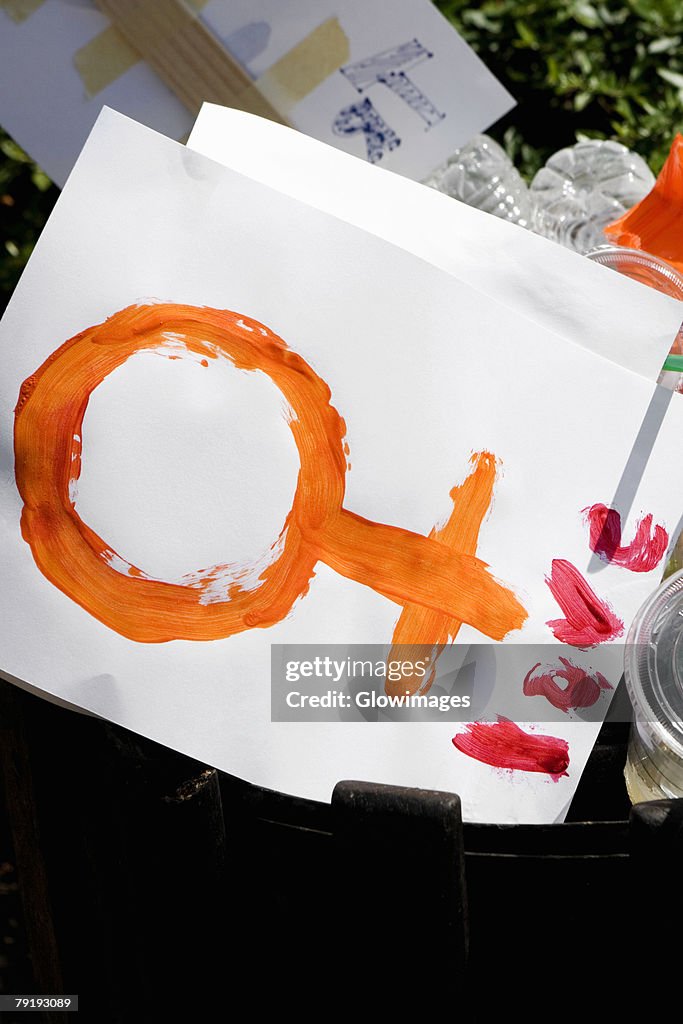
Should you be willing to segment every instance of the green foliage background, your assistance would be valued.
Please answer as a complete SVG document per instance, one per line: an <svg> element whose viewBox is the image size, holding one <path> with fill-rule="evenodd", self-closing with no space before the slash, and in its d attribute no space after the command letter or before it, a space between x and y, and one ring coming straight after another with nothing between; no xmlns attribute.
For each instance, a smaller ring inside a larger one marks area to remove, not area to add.
<svg viewBox="0 0 683 1024"><path fill-rule="evenodd" d="M480 4L463 0L436 0L436 4L518 100L518 106L489 133L504 144L526 178L530 178L553 152L582 138L612 138L641 153L656 173L660 170L676 131L683 129L683 0L606 0L592 3L581 0L485 0Z"/></svg>
<svg viewBox="0 0 683 1024"><path fill-rule="evenodd" d="M504 145L524 175L529 179L551 153L582 138L613 138L640 152L657 173L676 132L683 127L683 0L500 0L473 3L466 0L435 0L437 5L517 99L519 105L489 132ZM7 136L0 131L0 310L3 309L58 194L46 177Z"/></svg>
<svg viewBox="0 0 683 1024"><path fill-rule="evenodd" d="M4 310L13 289L58 195L58 190L47 177L9 137L0 128L0 313Z"/></svg>

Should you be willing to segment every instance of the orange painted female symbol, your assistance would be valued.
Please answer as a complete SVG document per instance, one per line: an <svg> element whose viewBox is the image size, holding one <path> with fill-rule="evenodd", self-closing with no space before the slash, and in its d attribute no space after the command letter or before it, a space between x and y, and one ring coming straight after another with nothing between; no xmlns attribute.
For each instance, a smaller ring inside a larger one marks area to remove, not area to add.
<svg viewBox="0 0 683 1024"><path fill-rule="evenodd" d="M175 639L212 640L280 622L307 590L318 560L402 605L418 606L474 626L495 640L523 624L527 614L513 593L488 573L486 564L469 553L403 529L371 522L343 508L345 487L344 422L330 402L329 386L284 341L256 321L228 311L172 304L130 306L63 343L22 386L15 412L15 475L23 503L21 529L40 571L51 583L110 628L135 641L153 643ZM91 391L133 353L160 348L169 332L190 351L209 359L226 355L237 369L264 371L280 390L294 413L289 424L299 453L300 467L295 497L270 561L254 589L245 589L226 566L216 566L178 584L155 579L124 561L79 518L69 493L79 475L82 424Z"/></svg>

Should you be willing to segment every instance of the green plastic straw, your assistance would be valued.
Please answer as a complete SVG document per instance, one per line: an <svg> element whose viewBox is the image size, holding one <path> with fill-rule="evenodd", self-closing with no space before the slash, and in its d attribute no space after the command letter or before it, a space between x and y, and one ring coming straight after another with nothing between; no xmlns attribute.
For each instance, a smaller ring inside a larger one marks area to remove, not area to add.
<svg viewBox="0 0 683 1024"><path fill-rule="evenodd" d="M663 365L663 370L668 371L683 372L683 355L669 355L666 359Z"/></svg>

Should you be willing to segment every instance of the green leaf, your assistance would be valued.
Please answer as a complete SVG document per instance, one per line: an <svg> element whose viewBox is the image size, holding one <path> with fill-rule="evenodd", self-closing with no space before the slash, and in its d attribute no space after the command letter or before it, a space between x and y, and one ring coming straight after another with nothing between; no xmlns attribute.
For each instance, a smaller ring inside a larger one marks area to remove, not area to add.
<svg viewBox="0 0 683 1024"><path fill-rule="evenodd" d="M681 36L672 36L670 37L662 37L654 40L647 45L647 53L654 54L678 50L681 43Z"/></svg>
<svg viewBox="0 0 683 1024"><path fill-rule="evenodd" d="M661 78L673 85L679 90L683 90L683 74L671 71L665 68L658 68L657 71Z"/></svg>
<svg viewBox="0 0 683 1024"><path fill-rule="evenodd" d="M471 25L482 31L487 32L497 33L501 31L501 23L490 18L482 10L469 10L464 13L463 17L466 23Z"/></svg>
<svg viewBox="0 0 683 1024"><path fill-rule="evenodd" d="M30 159L24 151L11 139L7 137L0 141L0 151L11 160L21 163L29 163Z"/></svg>
<svg viewBox="0 0 683 1024"><path fill-rule="evenodd" d="M572 4L571 12L576 21L587 28L595 28L601 26L601 19L599 13L591 3L578 1Z"/></svg>
<svg viewBox="0 0 683 1024"><path fill-rule="evenodd" d="M538 40L535 34L528 24L520 20L515 23L518 35L522 43L530 48L534 49L538 49Z"/></svg>
<svg viewBox="0 0 683 1024"><path fill-rule="evenodd" d="M31 173L31 179L36 188L41 192L47 191L52 185L51 179L38 167L34 166Z"/></svg>
<svg viewBox="0 0 683 1024"><path fill-rule="evenodd" d="M582 50L577 50L575 53L575 60L584 75L588 76L591 72L593 66L591 60L586 52Z"/></svg>

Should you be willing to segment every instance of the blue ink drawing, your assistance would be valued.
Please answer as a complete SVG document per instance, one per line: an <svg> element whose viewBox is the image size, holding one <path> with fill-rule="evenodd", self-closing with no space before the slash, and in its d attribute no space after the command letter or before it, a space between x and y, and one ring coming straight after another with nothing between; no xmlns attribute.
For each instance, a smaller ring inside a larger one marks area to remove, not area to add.
<svg viewBox="0 0 683 1024"><path fill-rule="evenodd" d="M376 163L383 158L385 152L395 149L400 143L400 139L384 120L374 107L369 98L365 99L342 109L334 120L332 127L333 132L338 135L352 135L358 132L362 132L365 138L367 150L367 159L372 163Z"/></svg>
<svg viewBox="0 0 683 1024"><path fill-rule="evenodd" d="M340 71L358 92L362 93L373 85L382 84L386 86L424 120L428 129L445 117L405 72L420 63L433 57L433 53L426 48L416 38L403 44L342 67Z"/></svg>

